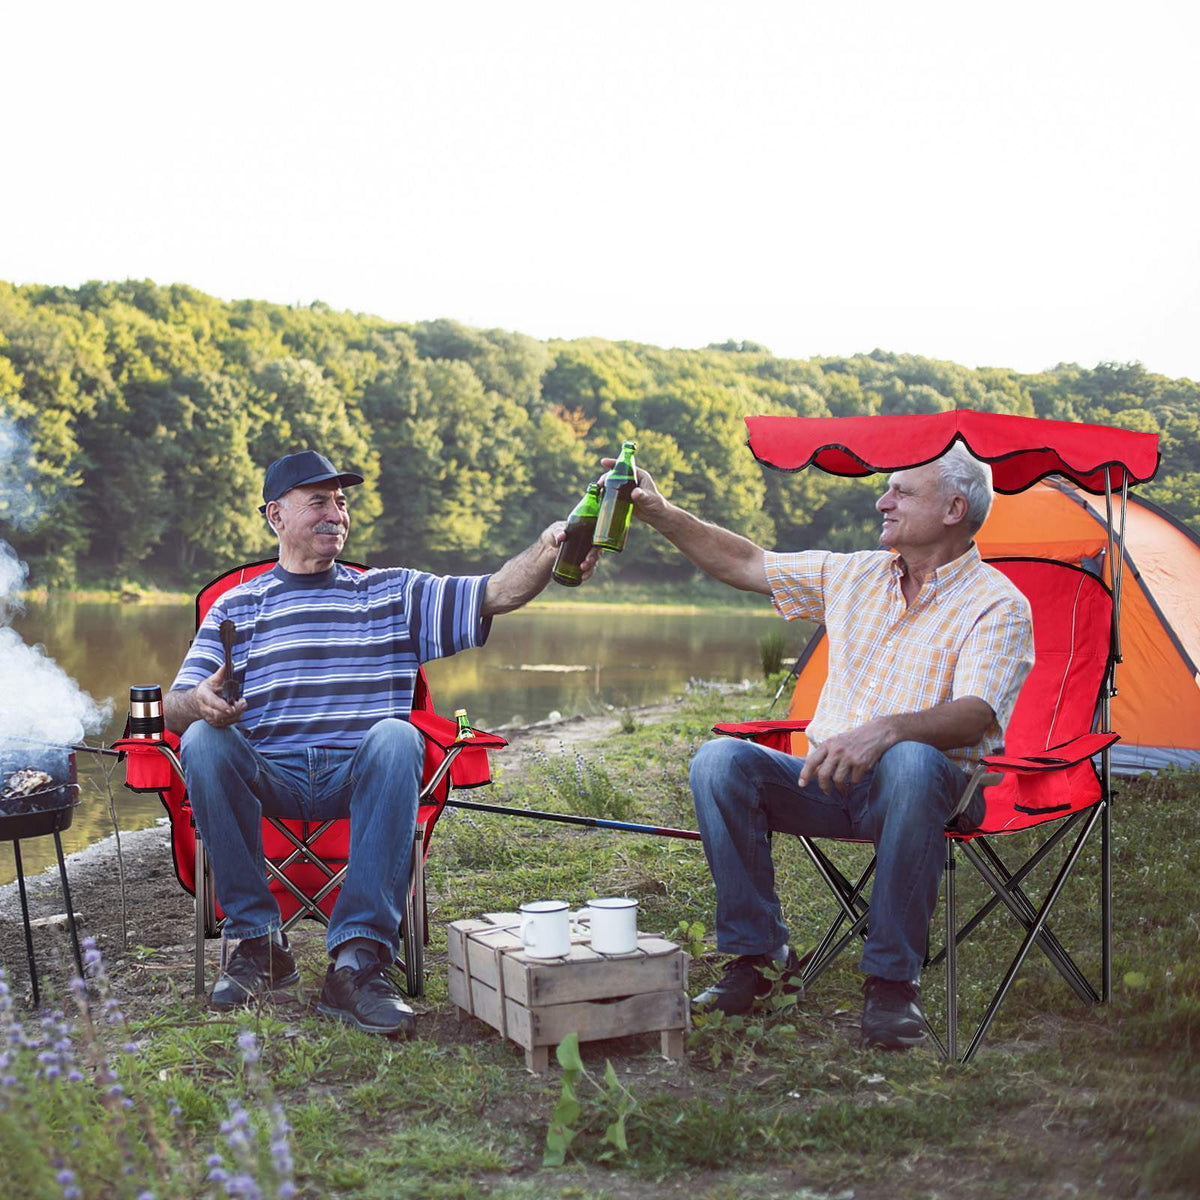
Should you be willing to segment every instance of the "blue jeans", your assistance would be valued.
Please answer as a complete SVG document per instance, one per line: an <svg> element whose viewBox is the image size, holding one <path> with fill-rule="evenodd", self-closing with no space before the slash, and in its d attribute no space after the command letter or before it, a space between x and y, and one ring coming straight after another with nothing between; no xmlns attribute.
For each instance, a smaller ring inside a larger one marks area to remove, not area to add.
<svg viewBox="0 0 1200 1200"><path fill-rule="evenodd" d="M768 831L868 841L876 846L877 862L870 899L869 931L860 967L868 974L895 980L917 980L926 954L928 927L936 902L945 858L943 829L950 812L966 787L967 775L941 752L925 743L901 742L889 749L866 778L843 794L822 792L815 778L802 788L798 781L804 760L730 736L707 742L693 760L690 777L698 823L717 894L717 949L737 956L772 953L789 939L776 892ZM969 819L981 820L985 801L979 792L968 809Z"/></svg>
<svg viewBox="0 0 1200 1200"><path fill-rule="evenodd" d="M268 815L315 822L350 817L349 867L328 923L327 946L330 952L350 938L365 937L385 945L394 959L399 953L398 931L410 882L412 847L424 759L424 740L409 722L389 717L373 725L356 749L313 748L267 754L256 750L235 727L217 729L200 720L189 726L182 738L182 761L193 813L212 864L217 899L226 915L226 935L238 938L261 936L282 926L279 907L267 884L262 838L262 817Z"/></svg>

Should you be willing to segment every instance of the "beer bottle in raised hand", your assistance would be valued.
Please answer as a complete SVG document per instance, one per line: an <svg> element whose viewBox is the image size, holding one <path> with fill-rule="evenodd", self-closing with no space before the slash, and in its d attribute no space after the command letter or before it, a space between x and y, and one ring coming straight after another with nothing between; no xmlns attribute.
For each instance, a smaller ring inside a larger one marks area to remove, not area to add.
<svg viewBox="0 0 1200 1200"><path fill-rule="evenodd" d="M624 441L619 457L607 477L596 523L593 544L606 550L618 552L623 549L632 514L632 503L630 497L636 481L636 471L634 457L636 441Z"/></svg>
<svg viewBox="0 0 1200 1200"><path fill-rule="evenodd" d="M552 572L552 578L562 585L572 587L579 586L582 581L581 564L592 548L596 520L600 505L600 484L594 483L588 486L585 493L568 518L565 540L560 544L557 557Z"/></svg>

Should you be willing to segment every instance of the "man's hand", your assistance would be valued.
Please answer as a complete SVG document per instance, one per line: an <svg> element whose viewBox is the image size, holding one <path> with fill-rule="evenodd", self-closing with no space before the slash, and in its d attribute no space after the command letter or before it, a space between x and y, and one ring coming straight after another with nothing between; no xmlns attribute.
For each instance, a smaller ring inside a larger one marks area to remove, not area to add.
<svg viewBox="0 0 1200 1200"><path fill-rule="evenodd" d="M815 776L822 791L829 795L833 786L843 793L853 784L859 783L875 766L881 757L897 740L888 718L877 718L853 730L832 736L813 749L805 760L799 779L800 786L805 786Z"/></svg>
<svg viewBox="0 0 1200 1200"><path fill-rule="evenodd" d="M242 697L233 704L228 703L221 694L226 677L224 663L217 671L197 685L192 694L198 717L216 728L224 728L237 722L247 708L247 701Z"/></svg>
<svg viewBox="0 0 1200 1200"><path fill-rule="evenodd" d="M696 566L712 577L739 589L770 596L772 590L766 578L764 551L750 540L718 526L702 521L663 497L648 472L639 467L635 471L635 485L631 492L633 511L638 518L658 531L685 554ZM601 458L601 464L610 469L616 464L615 458Z"/></svg>
<svg viewBox="0 0 1200 1200"><path fill-rule="evenodd" d="M643 468L635 467L635 487L630 494L635 516L649 524L654 524L654 518L666 511L666 501L659 492L651 476ZM609 470L616 464L616 459L604 456L600 464Z"/></svg>
<svg viewBox="0 0 1200 1200"><path fill-rule="evenodd" d="M566 522L560 520L553 523L539 537L539 546L544 546L557 558L558 548L566 539ZM583 581L587 581L593 573L602 553L600 548L593 546L580 564L580 568Z"/></svg>

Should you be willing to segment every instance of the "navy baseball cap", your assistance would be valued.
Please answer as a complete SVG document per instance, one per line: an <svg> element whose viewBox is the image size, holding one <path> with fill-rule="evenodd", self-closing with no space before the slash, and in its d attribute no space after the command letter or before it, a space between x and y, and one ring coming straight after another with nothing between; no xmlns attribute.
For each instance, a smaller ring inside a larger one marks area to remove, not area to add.
<svg viewBox="0 0 1200 1200"><path fill-rule="evenodd" d="M271 463L266 470L263 491L264 503L259 506L259 511L265 513L266 503L278 500L287 492L296 487L314 483L335 482L342 487L364 483L363 477L357 473L337 471L329 459L313 451L304 451L279 458Z"/></svg>

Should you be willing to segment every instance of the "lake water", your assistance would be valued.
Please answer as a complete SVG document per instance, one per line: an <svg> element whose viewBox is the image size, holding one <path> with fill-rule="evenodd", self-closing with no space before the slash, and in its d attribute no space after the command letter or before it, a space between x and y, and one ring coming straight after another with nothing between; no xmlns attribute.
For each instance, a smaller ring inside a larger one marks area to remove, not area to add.
<svg viewBox="0 0 1200 1200"><path fill-rule="evenodd" d="M771 630L784 631L790 655L800 651L809 629L777 620L765 598L760 609L721 612L631 611L612 608L531 608L495 618L487 646L427 665L426 672L438 711L448 715L463 706L476 727L494 729L544 720L554 711L566 716L650 703L681 692L691 678L727 681L760 678L758 641ZM43 643L47 653L93 697L112 702L112 718L100 737L107 743L122 735L131 685L156 683L169 688L195 626L192 605L128 605L58 601L48 605L31 605L13 624L28 643ZM106 761L79 754L83 800L62 840L69 853L109 834L112 828L98 763ZM135 795L123 788L120 767L112 779L122 830L150 825L163 812L156 796ZM52 837L22 841L23 864L27 875L55 862ZM15 878L11 843L0 843L0 884Z"/></svg>

